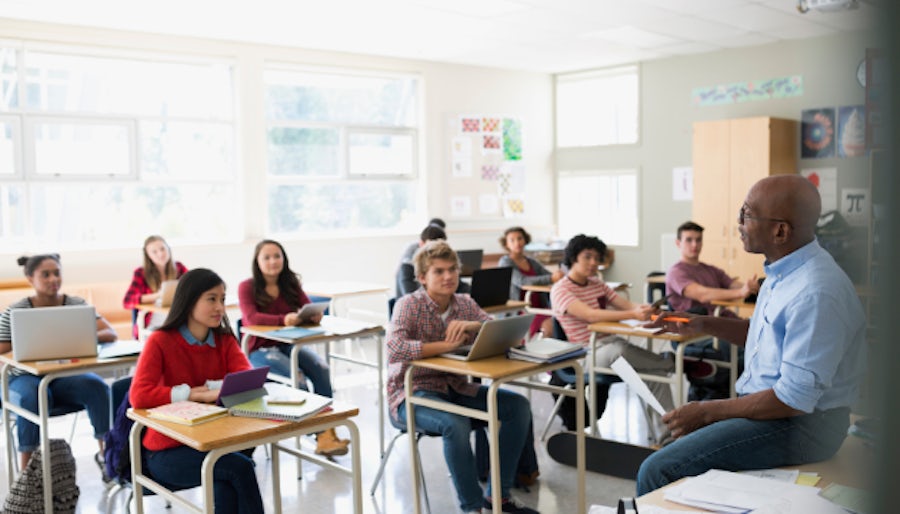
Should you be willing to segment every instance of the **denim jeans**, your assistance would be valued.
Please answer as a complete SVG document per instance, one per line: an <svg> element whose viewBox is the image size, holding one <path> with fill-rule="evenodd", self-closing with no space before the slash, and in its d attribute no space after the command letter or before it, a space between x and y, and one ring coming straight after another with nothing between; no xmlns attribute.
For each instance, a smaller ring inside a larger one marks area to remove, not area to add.
<svg viewBox="0 0 900 514"><path fill-rule="evenodd" d="M312 350L305 348L299 348L297 365L304 375L311 381L313 389L316 394L331 398L333 394L329 368L326 362ZM253 367L270 366L270 371L277 374L290 377L291 373L290 353L294 345L286 344L279 344L271 347L261 348L251 353L249 359Z"/></svg>
<svg viewBox="0 0 900 514"><path fill-rule="evenodd" d="M842 444L849 425L849 408L838 408L825 411L774 420L753 420L742 418L729 419L709 425L680 438L654 453L642 463L637 475L637 494L642 495L683 477L699 475L711 469L720 469L728 471L763 469L821 461L832 457Z"/></svg>
<svg viewBox="0 0 900 514"><path fill-rule="evenodd" d="M231 453L221 457L216 463L213 470L214 486L214 502L216 514L262 514L264 509L252 459L240 453ZM160 451L146 451L146 462L147 472L157 481L174 491L199 486L201 482L201 466L206 454L185 446L179 446L174 448Z"/></svg>
<svg viewBox="0 0 900 514"><path fill-rule="evenodd" d="M465 512L482 509L484 498L477 472L475 459L470 441L471 425L470 418L421 406L415 406L415 426L432 433L442 434L444 456L456 490L461 509ZM499 439L501 496L507 498L514 481L517 464L523 448L532 416L530 404L523 395L500 388L497 395L498 416L500 421ZM450 389L448 394L419 390L414 395L482 410L487 410L487 386L481 386L474 398L460 394ZM405 401L398 408L398 418L403 424L407 422ZM491 496L490 478L486 495Z"/></svg>
<svg viewBox="0 0 900 514"><path fill-rule="evenodd" d="M85 408L94 430L94 437L99 440L109 431L111 414L110 389L100 377L92 372L86 374L57 378L50 382L48 389L48 405L51 413L54 407L65 406L80 406ZM9 387L10 401L34 413L38 413L38 388L42 377L28 374L10 376ZM16 426L19 452L34 451L39 445L39 427L19 416Z"/></svg>

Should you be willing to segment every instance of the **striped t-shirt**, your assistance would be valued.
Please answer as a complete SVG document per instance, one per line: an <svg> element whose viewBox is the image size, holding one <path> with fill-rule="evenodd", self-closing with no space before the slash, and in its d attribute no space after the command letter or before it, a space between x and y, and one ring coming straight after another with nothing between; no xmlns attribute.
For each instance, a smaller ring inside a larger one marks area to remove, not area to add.
<svg viewBox="0 0 900 514"><path fill-rule="evenodd" d="M551 291L551 302L553 313L561 325L569 341L586 344L590 339L589 323L567 313L568 307L577 300L594 309L605 309L607 305L617 297L616 292L597 277L589 277L586 285L578 285L567 276L553 284Z"/></svg>

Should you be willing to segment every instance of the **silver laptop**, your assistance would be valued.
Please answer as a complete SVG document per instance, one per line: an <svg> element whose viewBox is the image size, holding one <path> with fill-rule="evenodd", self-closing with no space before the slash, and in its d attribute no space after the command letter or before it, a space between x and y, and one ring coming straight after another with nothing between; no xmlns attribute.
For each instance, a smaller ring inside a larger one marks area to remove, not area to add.
<svg viewBox="0 0 900 514"><path fill-rule="evenodd" d="M531 323L535 316L533 313L524 315L508 317L490 320L485 322L471 345L464 345L451 352L442 354L443 357L467 361L477 360L504 354L509 348L519 345L527 335Z"/></svg>
<svg viewBox="0 0 900 514"><path fill-rule="evenodd" d="M95 307L86 305L84 306L69 306L14 309L10 311L13 357L18 361L30 361L90 357L97 357L97 327Z"/></svg>
<svg viewBox="0 0 900 514"><path fill-rule="evenodd" d="M159 291L160 291L160 296L156 303L157 306L162 307L170 307L174 298L175 292L178 284L178 280L166 280L161 283Z"/></svg>

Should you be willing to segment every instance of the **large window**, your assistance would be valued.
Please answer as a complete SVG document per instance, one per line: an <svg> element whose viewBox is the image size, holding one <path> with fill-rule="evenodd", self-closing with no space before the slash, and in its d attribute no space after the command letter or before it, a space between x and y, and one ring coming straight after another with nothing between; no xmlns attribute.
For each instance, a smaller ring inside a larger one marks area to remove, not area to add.
<svg viewBox="0 0 900 514"><path fill-rule="evenodd" d="M626 66L609 69L561 75L556 76L556 130L558 147L578 147L637 143L639 130L639 79L637 66Z"/></svg>
<svg viewBox="0 0 900 514"><path fill-rule="evenodd" d="M343 72L272 66L265 72L267 133L267 166L268 232L275 234L301 234L393 228L417 218L419 91L419 79L414 76Z"/></svg>
<svg viewBox="0 0 900 514"><path fill-rule="evenodd" d="M560 235L565 241L579 233L597 236L609 245L622 246L637 246L639 241L638 206L638 179L636 170L609 170L605 171L560 171L558 181L558 218Z"/></svg>
<svg viewBox="0 0 900 514"><path fill-rule="evenodd" d="M226 61L128 53L91 48L45 46L0 41L0 237L8 248L21 247L53 248L108 247L138 244L147 234L162 233L171 241L201 242L238 240L243 237L238 181L235 164L235 126L232 63Z"/></svg>

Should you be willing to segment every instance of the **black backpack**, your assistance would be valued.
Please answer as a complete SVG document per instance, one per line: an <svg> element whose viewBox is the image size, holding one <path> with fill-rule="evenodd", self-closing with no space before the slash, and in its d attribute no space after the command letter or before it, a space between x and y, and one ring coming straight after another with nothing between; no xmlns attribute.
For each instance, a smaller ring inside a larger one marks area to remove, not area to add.
<svg viewBox="0 0 900 514"><path fill-rule="evenodd" d="M127 417L126 412L131 406L127 390L122 400L116 410L113 426L104 437L105 472L108 477L120 484L128 483L131 479L131 468L129 448L129 437L134 421Z"/></svg>

